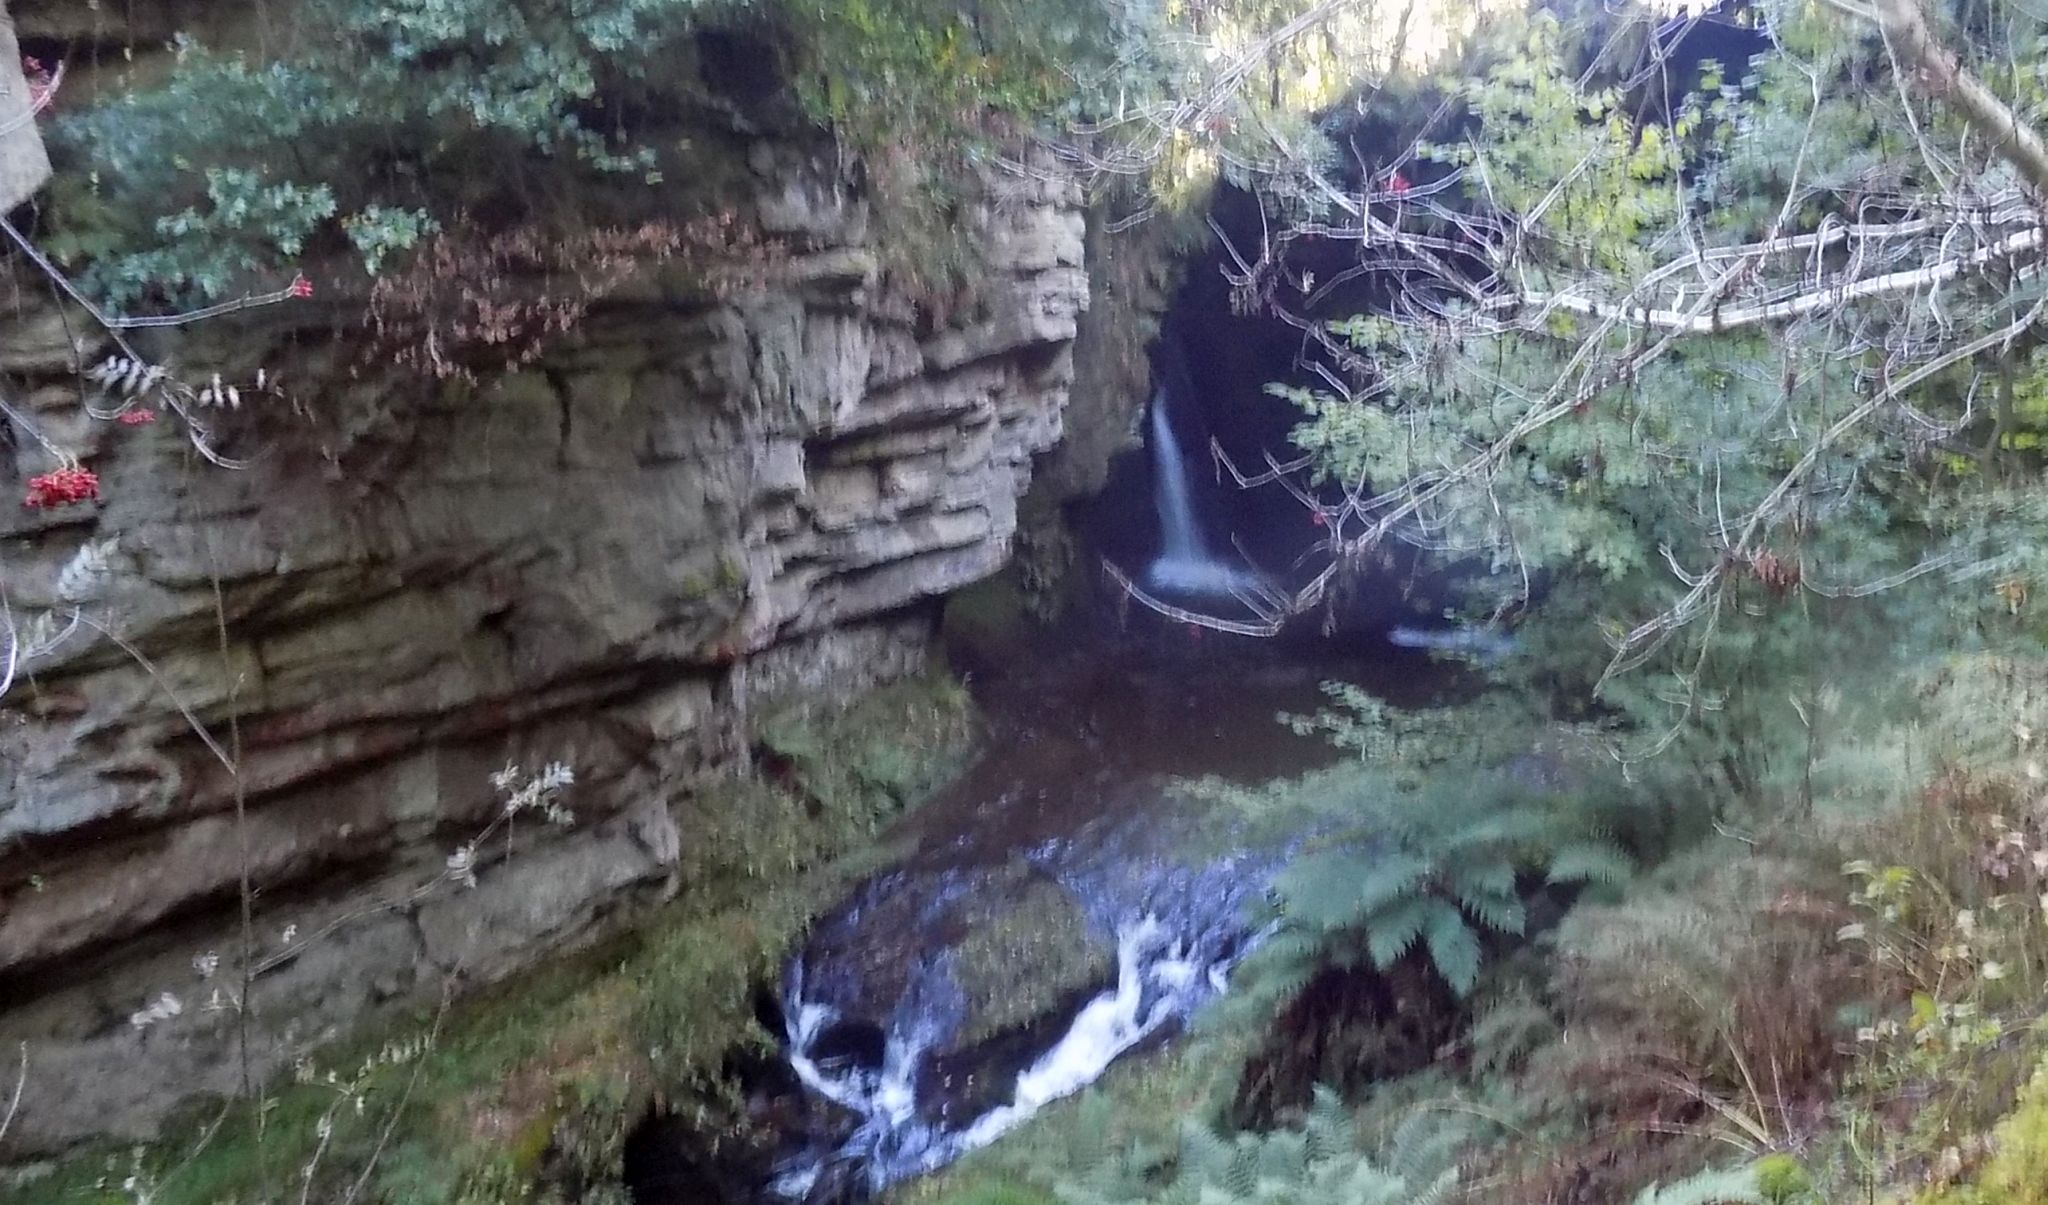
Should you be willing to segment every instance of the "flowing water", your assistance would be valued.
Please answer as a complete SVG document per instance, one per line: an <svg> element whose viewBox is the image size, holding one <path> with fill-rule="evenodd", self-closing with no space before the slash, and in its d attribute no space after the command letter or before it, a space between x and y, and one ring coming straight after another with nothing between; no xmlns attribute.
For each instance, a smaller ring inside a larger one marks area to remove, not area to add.
<svg viewBox="0 0 2048 1205"><path fill-rule="evenodd" d="M1177 785L1187 775L1257 783L1329 762L1330 747L1282 727L1277 713L1315 709L1322 678L1349 677L1392 697L1417 699L1442 677L1424 658L1391 650L1368 661L1279 661L1264 642L1209 643L1180 632L1141 646L1098 645L1025 661L979 692L994 727L986 751L966 774L899 826L907 854L821 921L787 973L782 1002L791 1064L811 1095L834 1106L844 1123L787 1153L772 1188L785 1200L846 1201L936 1167L1001 1136L1048 1103L1088 1085L1121 1055L1162 1039L1226 987L1231 970L1260 938L1248 918L1284 854L1285 839L1242 840L1227 809ZM1006 1009L1018 993L1037 993L1035 1010Z"/></svg>
<svg viewBox="0 0 2048 1205"><path fill-rule="evenodd" d="M820 920L786 971L780 1003L788 1064L809 1102L768 1186L772 1197L818 1205L856 1201L996 1140L1049 1103L1089 1085L1118 1057L1162 1040L1227 988L1232 970L1260 941L1256 906L1298 835L1251 831L1237 812L1187 782L1205 776L1252 785L1326 764L1336 755L1324 741L1291 732L1277 717L1319 708L1323 680L1348 679L1396 702L1420 703L1447 679L1425 650L1472 641L1472 636L1415 629L1347 656L1335 645L1237 639L1144 618L1139 638L1095 632L984 657L976 694L992 724L984 752L965 773L888 835L905 852ZM1148 443L1161 542L1146 584L1192 605L1259 589L1256 571L1215 558L1198 520L1196 489L1163 388L1151 406Z"/></svg>
<svg viewBox="0 0 2048 1205"><path fill-rule="evenodd" d="M1156 394L1151 407L1148 443L1155 458L1155 492L1162 542L1161 553L1147 570L1147 582L1156 589L1180 595L1226 596L1253 586L1250 572L1210 556L1194 509L1191 473L1170 416L1167 392L1163 389Z"/></svg>

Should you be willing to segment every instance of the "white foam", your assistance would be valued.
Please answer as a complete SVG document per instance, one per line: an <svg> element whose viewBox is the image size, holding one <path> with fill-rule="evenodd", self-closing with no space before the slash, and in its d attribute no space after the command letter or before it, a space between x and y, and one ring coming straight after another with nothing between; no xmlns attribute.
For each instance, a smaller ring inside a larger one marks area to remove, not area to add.
<svg viewBox="0 0 2048 1205"><path fill-rule="evenodd" d="M1117 1058L1226 987L1230 960L1204 960L1174 941L1157 916L1149 914L1119 928L1116 984L1087 1002L1059 1039L1019 1074L1008 1103L993 1108L963 1128L949 1133L928 1129L916 1116L915 1083L925 1050L921 1041L889 1037L883 1068L822 1069L808 1053L809 1045L835 1018L830 1008L796 998L790 1058L800 1079L820 1095L846 1106L864 1118L859 1139L873 1143L876 1156L889 1151L892 1159L875 1158L867 1172L874 1188L939 1166L994 1141L1050 1104L1092 1084ZM789 1169L772 1186L785 1198L802 1197L816 1182L821 1163Z"/></svg>
<svg viewBox="0 0 2048 1205"><path fill-rule="evenodd" d="M1162 558L1149 565L1146 575L1148 584L1161 592L1181 595L1224 596L1258 592L1261 584L1254 574L1226 563L1207 559L1183 558Z"/></svg>
<svg viewBox="0 0 2048 1205"><path fill-rule="evenodd" d="M1427 629L1396 625L1387 635L1388 642L1400 647L1473 654L1483 659L1499 658L1514 650L1516 641L1511 636L1485 628L1463 627L1444 629Z"/></svg>

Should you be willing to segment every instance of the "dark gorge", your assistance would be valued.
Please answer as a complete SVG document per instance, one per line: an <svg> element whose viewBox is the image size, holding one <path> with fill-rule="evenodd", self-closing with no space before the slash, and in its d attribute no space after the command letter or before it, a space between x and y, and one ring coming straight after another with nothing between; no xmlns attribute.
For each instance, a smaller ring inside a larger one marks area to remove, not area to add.
<svg viewBox="0 0 2048 1205"><path fill-rule="evenodd" d="M0 551L0 1205L1418 1205L2045 1205L2048 820L2039 788L2048 652L2038 610L2048 405L2040 14L2010 0L1465 6L1355 0L574 0L138 0L121 6L5 0L0 15Z"/></svg>

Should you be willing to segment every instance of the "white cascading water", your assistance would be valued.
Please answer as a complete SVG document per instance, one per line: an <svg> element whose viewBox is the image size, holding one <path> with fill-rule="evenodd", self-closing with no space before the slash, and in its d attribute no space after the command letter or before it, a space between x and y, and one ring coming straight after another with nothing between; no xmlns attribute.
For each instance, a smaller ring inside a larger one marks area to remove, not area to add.
<svg viewBox="0 0 2048 1205"><path fill-rule="evenodd" d="M1162 536L1162 552L1148 570L1148 581L1159 589L1190 594L1227 594L1246 585L1247 574L1231 565L1211 558L1204 544L1193 506L1190 474L1168 412L1167 393L1162 389L1153 397L1149 439L1155 458L1156 500Z"/></svg>
<svg viewBox="0 0 2048 1205"><path fill-rule="evenodd" d="M789 1060L809 1090L850 1110L861 1119L856 1131L837 1151L812 1154L786 1167L771 1187L782 1197L799 1200L809 1193L830 1161L859 1160L861 1178L871 1191L932 1170L996 1140L1052 1102L1081 1090L1100 1076L1115 1059L1172 1023L1186 1020L1199 1006L1225 991L1228 972L1262 937L1220 945L1214 940L1191 943L1175 936L1157 916L1149 913L1118 928L1116 981L1080 1008L1061 1036L1018 1073L1008 1099L962 1125L950 1127L928 1120L918 1106L919 1073L939 1027L916 1024L888 1033L882 1066L822 1066L813 1054L813 1042L839 1019L834 1008L805 998L800 981L793 984L788 998L790 1026Z"/></svg>
<svg viewBox="0 0 2048 1205"><path fill-rule="evenodd" d="M1150 425L1158 476L1157 501L1163 541L1162 562L1198 562L1206 559L1194 516L1184 460L1167 411L1165 394L1163 390L1154 397Z"/></svg>
<svg viewBox="0 0 2048 1205"><path fill-rule="evenodd" d="M897 994L878 1000L859 989L873 966L863 953L867 939L904 937L901 919L879 934L861 927L888 913L883 906L909 880L885 875L820 926L811 946L790 965L782 999L790 1063L808 1091L851 1112L855 1123L787 1158L770 1187L785 1199L833 1195L852 1181L872 1192L938 1167L994 1141L1057 1099L1090 1085L1121 1054L1183 1022L1226 989L1230 971L1267 935L1249 924L1249 906L1281 863L1278 849L1250 850L1195 865L1148 857L1112 841L1048 845L1041 860L1092 919L1089 927L1116 940L1116 975L1019 1062L1014 1052L1004 1064L975 1064L975 1047L957 1045L968 1015L952 951L933 945L908 970ZM926 883L921 909L930 919L943 915L946 902L976 889L980 879L963 875ZM988 1091L963 1097L953 1087L964 1075L992 1074Z"/></svg>

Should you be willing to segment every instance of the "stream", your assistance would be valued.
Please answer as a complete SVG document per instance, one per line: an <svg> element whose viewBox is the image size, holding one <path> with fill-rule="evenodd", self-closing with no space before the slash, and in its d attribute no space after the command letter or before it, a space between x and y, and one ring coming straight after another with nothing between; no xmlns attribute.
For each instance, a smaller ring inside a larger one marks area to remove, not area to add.
<svg viewBox="0 0 2048 1205"><path fill-rule="evenodd" d="M1140 639L1100 638L969 677L992 728L982 754L963 775L899 824L893 836L909 851L824 917L787 969L781 999L790 1062L808 1092L843 1120L781 1160L771 1187L776 1198L810 1202L857 1200L993 1141L1051 1102L1087 1086L1121 1055L1166 1040L1194 1011L1226 989L1231 969L1258 943L1247 917L1286 854L1284 839L1247 843L1227 809L1179 785L1199 776L1252 784L1326 765L1336 754L1324 741L1291 733L1276 716L1318 709L1325 679L1352 680L1395 702L1419 702L1445 679L1426 654L1386 645L1344 660L1327 648L1289 659L1272 644L1152 623Z"/></svg>

